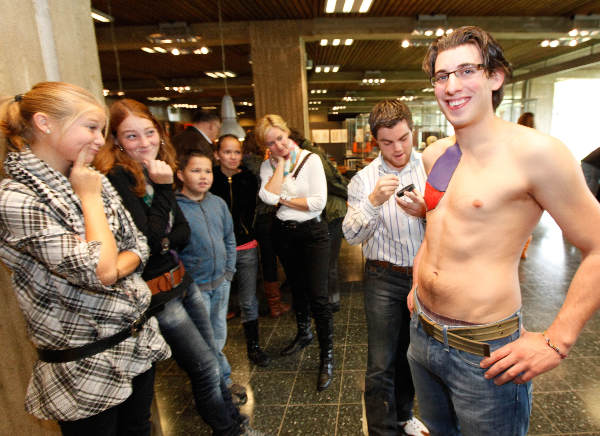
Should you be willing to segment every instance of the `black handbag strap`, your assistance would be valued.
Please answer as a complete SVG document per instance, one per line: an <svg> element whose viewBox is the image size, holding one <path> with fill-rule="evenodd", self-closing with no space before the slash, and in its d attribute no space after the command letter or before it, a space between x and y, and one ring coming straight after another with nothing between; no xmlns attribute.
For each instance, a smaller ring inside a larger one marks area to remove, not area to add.
<svg viewBox="0 0 600 436"><path fill-rule="evenodd" d="M291 177L292 179L296 179L299 172L304 165L306 161L313 153L311 152L305 155L305 156L302 160L298 166L295 170Z"/></svg>

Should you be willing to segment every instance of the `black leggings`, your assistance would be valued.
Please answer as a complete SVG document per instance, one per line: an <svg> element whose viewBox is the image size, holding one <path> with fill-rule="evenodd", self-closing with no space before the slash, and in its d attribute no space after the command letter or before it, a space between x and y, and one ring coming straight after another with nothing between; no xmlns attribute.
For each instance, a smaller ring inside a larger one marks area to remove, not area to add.
<svg viewBox="0 0 600 436"><path fill-rule="evenodd" d="M154 365L148 370L132 379L132 394L122 403L89 417L73 421L57 421L64 436L147 436L151 435L150 411L154 389L155 370Z"/></svg>

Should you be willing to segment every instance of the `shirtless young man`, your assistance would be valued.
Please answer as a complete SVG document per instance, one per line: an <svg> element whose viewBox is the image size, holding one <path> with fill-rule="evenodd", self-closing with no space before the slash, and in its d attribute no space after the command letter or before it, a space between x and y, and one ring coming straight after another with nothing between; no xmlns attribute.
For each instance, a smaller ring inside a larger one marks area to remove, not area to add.
<svg viewBox="0 0 600 436"><path fill-rule="evenodd" d="M493 113L502 100L502 85L511 72L500 47L489 34L477 27L463 27L432 43L422 65L432 79L439 106L456 131L454 136L439 141L425 149L423 159L428 178L425 194L428 212L425 239L414 262L415 284L407 302L413 314L411 321L411 343L408 354L422 417L432 435L476 435L512 436L526 435L531 407L531 378L555 367L569 352L586 322L600 306L600 292L595 288L600 281L600 220L600 207L585 184L579 165L561 142L538 131L502 120ZM524 244L544 210L551 214L571 242L582 251L583 259L573 279L560 312L544 333L524 331L520 321L521 295L518 276L519 257Z"/></svg>

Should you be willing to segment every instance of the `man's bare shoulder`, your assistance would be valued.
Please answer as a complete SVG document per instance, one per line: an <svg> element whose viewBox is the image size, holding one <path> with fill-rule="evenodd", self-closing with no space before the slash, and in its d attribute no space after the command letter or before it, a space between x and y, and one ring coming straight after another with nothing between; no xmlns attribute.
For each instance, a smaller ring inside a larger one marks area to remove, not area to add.
<svg viewBox="0 0 600 436"><path fill-rule="evenodd" d="M455 136L448 136L450 137L443 138L435 142L430 145L423 151L422 156L423 163L426 171L428 174L434 164L441 155L445 152L447 148L455 144L456 140Z"/></svg>
<svg viewBox="0 0 600 436"><path fill-rule="evenodd" d="M556 138L541 132L537 130L512 123L506 123L508 127L504 133L510 146L514 156L525 165L539 166L545 163L558 162L568 156L572 159L572 156L566 145Z"/></svg>

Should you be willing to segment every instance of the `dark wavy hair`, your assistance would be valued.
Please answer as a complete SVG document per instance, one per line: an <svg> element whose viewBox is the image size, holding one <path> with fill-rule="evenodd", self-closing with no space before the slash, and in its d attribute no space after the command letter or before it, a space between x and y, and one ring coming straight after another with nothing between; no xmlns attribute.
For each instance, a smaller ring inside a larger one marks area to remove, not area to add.
<svg viewBox="0 0 600 436"><path fill-rule="evenodd" d="M376 104L369 115L369 123L372 135L376 140L378 130L382 127L391 128L403 120L406 120L409 129L413 130L413 121L411 112L405 103L397 99L388 99Z"/></svg>
<svg viewBox="0 0 600 436"><path fill-rule="evenodd" d="M488 75L493 73L498 70L503 71L505 78L504 82L508 79L512 78L512 68L509 62L505 59L502 48L494 38L490 34L479 27L475 26L465 26L454 30L451 34L441 37L431 44L426 54L422 64L422 68L429 77L433 77L435 73L435 63L439 53L465 44L472 44L478 48L482 57L482 63ZM492 102L494 110L499 106L503 99L504 92L503 89L504 84L501 87L492 93Z"/></svg>
<svg viewBox="0 0 600 436"><path fill-rule="evenodd" d="M534 115L532 112L524 112L519 118L517 122L519 124L527 127L534 128L535 128Z"/></svg>

